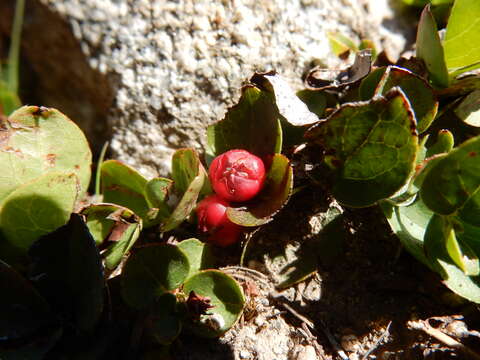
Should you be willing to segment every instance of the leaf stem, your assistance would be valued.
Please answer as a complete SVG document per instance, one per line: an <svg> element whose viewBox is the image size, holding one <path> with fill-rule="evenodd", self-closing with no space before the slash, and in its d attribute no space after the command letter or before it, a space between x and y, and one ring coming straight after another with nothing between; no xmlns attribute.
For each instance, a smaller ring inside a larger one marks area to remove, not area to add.
<svg viewBox="0 0 480 360"><path fill-rule="evenodd" d="M17 95L18 90L19 76L19 60L21 35L23 23L24 10L25 6L25 0L17 0L15 10L14 20L12 29L11 42L9 52L7 74L7 85L10 91Z"/></svg>

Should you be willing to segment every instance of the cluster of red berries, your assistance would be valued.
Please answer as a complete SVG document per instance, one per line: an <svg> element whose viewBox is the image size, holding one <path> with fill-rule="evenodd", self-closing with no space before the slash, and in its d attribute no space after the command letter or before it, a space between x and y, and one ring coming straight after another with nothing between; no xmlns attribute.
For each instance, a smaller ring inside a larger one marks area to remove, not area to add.
<svg viewBox="0 0 480 360"><path fill-rule="evenodd" d="M234 149L224 153L218 156L213 160L209 169L209 178L215 194L208 196L199 203L196 210L198 221L198 228L200 231L208 234L208 241L220 246L227 246L236 242L243 231L242 227L230 221L227 216L226 211L231 202L236 203L241 203L252 199L259 193L263 186L265 179L265 167L263 161L258 157L245 150Z"/></svg>

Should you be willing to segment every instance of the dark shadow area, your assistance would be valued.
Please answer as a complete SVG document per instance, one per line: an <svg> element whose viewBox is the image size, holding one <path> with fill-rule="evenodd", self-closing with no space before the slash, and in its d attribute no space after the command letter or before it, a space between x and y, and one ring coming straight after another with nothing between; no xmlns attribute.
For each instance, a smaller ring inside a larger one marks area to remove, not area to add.
<svg viewBox="0 0 480 360"><path fill-rule="evenodd" d="M302 303L296 300L290 302L284 298L279 299L314 322L319 342L328 354L334 355L336 351L321 329L327 328L340 344L344 336L354 336L361 344L369 343L365 339L380 335L391 321L389 336L384 345L379 344L373 354L380 358L397 359L400 353L402 359L451 359L452 351L436 352L429 355L424 353L427 336L423 333L408 328L407 321L437 317L448 317L455 314L463 314L465 323L472 329L478 328L479 315L475 306L459 299L441 283L440 277L418 261L401 247L400 242L392 233L380 209L376 207L361 209L348 209L317 234L318 239L309 237L312 227L309 221L310 215L326 211L328 204L327 198L318 188L305 190L293 197L287 207L269 224L265 226L256 234L249 251L258 262L262 259L262 253L271 258L280 255L290 241L302 241L297 263L305 262L304 255L317 254L318 272L321 279L321 297L319 301L311 301L303 299ZM302 326L297 318L287 313L284 318L296 327ZM454 358L462 359L461 354L453 351Z"/></svg>
<svg viewBox="0 0 480 360"><path fill-rule="evenodd" d="M64 113L79 125L85 133L91 145L94 154L98 154L104 142L111 138L111 130L106 120L113 100L115 91L111 86L110 78L114 74L104 75L90 67L78 41L74 36L70 25L58 15L36 0L28 0L26 4L22 37L20 73L20 94L23 104L38 105L56 108ZM1 0L0 5L0 55L5 59L8 52L10 31L11 31L15 0Z"/></svg>

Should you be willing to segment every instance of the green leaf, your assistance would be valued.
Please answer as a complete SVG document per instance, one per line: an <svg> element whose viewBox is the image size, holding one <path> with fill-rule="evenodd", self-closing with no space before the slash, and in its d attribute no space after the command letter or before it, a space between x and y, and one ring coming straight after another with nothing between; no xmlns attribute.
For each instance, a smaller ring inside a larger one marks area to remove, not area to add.
<svg viewBox="0 0 480 360"><path fill-rule="evenodd" d="M408 101L402 91L398 88L394 88L383 97L375 98L369 102L353 103L344 104L325 121L309 129L306 135L308 140L323 147L328 155L327 159L335 168L335 178L333 184L333 194L336 199L347 206L362 207L373 205L378 201L392 196L404 186L414 171L418 144L418 136L415 129L415 120Z"/></svg>
<svg viewBox="0 0 480 360"><path fill-rule="evenodd" d="M188 276L191 276L198 271L213 268L215 264L215 259L212 250L212 246L201 242L195 238L191 238L182 241L177 245L186 255L189 261L190 267Z"/></svg>
<svg viewBox="0 0 480 360"><path fill-rule="evenodd" d="M80 213L85 217L87 226L97 245L97 246L103 243L108 238L116 224L123 221L127 222L135 219L139 220L137 216L130 210L126 208L113 204L92 204L82 209Z"/></svg>
<svg viewBox="0 0 480 360"><path fill-rule="evenodd" d="M6 239L17 248L26 251L35 240L65 224L68 220L73 209L77 198L78 184L78 180L75 174L56 173L48 172L48 173L19 187L5 198L0 209L0 230Z"/></svg>
<svg viewBox="0 0 480 360"><path fill-rule="evenodd" d="M352 51L356 52L358 49L354 42L349 38L337 32L329 32L327 35L330 45L331 49L335 55L343 59L346 55L348 58L348 52Z"/></svg>
<svg viewBox="0 0 480 360"><path fill-rule="evenodd" d="M105 259L105 265L107 269L112 270L117 267L121 260L129 251L139 237L142 226L142 220L130 210L113 204L94 204L82 209L81 214L85 216L87 226L97 245L107 241L111 243L103 255Z"/></svg>
<svg viewBox="0 0 480 360"><path fill-rule="evenodd" d="M465 123L468 125L476 127L480 127L480 89L472 92L464 98L455 110L455 114Z"/></svg>
<svg viewBox="0 0 480 360"><path fill-rule="evenodd" d="M177 303L175 294L167 293L159 297L159 298L153 305L149 313L147 320L147 332L148 336L154 339L158 343L162 345L169 345L177 338L180 333L182 328L182 324L176 311L176 307Z"/></svg>
<svg viewBox="0 0 480 360"><path fill-rule="evenodd" d="M172 157L172 176L174 183L175 188L178 194L183 195L187 190L189 186L194 179L199 174L201 165L197 152L192 149L187 148L183 149L180 149L175 152Z"/></svg>
<svg viewBox="0 0 480 360"><path fill-rule="evenodd" d="M80 196L85 193L89 184L91 172L91 162L92 156L86 138L78 126L57 110L34 106L25 106L16 111L5 121L0 120L0 163L2 170L0 177L0 203L18 187L46 173L53 172L63 172L74 173L78 176L80 188Z"/></svg>
<svg viewBox="0 0 480 360"><path fill-rule="evenodd" d="M166 202L167 202L173 184L172 180L165 178L154 178L147 182L145 189L145 193L146 199L148 203L151 208L156 208L160 209L162 213L167 214L171 211L170 210Z"/></svg>
<svg viewBox="0 0 480 360"><path fill-rule="evenodd" d="M80 331L92 331L99 320L103 310L105 285L103 274L103 268L100 255L95 242L81 216L73 213L67 224L44 236L34 243L30 249L29 254L33 261L29 276L36 286L52 307L66 319L70 320Z"/></svg>
<svg viewBox="0 0 480 360"><path fill-rule="evenodd" d="M310 111L315 114L320 118L322 118L324 113L327 106L327 99L325 93L322 91L306 89L297 92L298 98L305 103Z"/></svg>
<svg viewBox="0 0 480 360"><path fill-rule="evenodd" d="M422 12L418 28L416 42L417 47L416 56L424 61L430 76L432 83L440 87L448 87L449 83L447 68L445 61L444 52L437 30L437 25L433 16L430 10L430 5L427 5Z"/></svg>
<svg viewBox="0 0 480 360"><path fill-rule="evenodd" d="M195 207L197 202L198 197L204 187L205 182L208 181L205 170L204 171L203 167L199 161L196 176L192 179L185 191L181 199L169 217L162 225L161 230L165 232L171 230L175 228L179 225L188 217Z"/></svg>
<svg viewBox="0 0 480 360"><path fill-rule="evenodd" d="M428 129L437 114L438 106L438 102L434 95L433 90L425 80L406 69L393 66L389 66L386 70L382 78L375 91L375 95L383 95L396 86L400 87L407 97L413 109L417 123L417 129L420 134Z"/></svg>
<svg viewBox="0 0 480 360"><path fill-rule="evenodd" d="M426 253L430 261L440 274L444 280L444 284L453 291L463 297L473 302L480 303L480 276L469 276L456 265L449 254L446 245L447 238L452 230L448 225L443 216L435 215L431 218L426 231L424 240ZM468 255L461 260L470 262L478 271L478 257L469 258Z"/></svg>
<svg viewBox="0 0 480 360"><path fill-rule="evenodd" d="M454 144L454 139L453 135L448 129L443 129L438 132L436 140L432 145L427 148L426 157L429 158L435 155L446 153L450 152L453 148Z"/></svg>
<svg viewBox="0 0 480 360"><path fill-rule="evenodd" d="M425 230L433 214L419 198L408 206L397 207L386 201L380 202L380 206L386 217L390 226L408 252L412 254L415 258L427 266L432 267L429 261L425 255L423 241L425 233Z"/></svg>
<svg viewBox="0 0 480 360"><path fill-rule="evenodd" d="M359 89L360 100L364 101L368 101L375 95L375 91L383 76L387 68L385 67L381 67L372 71L361 81Z"/></svg>
<svg viewBox="0 0 480 360"><path fill-rule="evenodd" d="M216 270L205 270L199 272L187 279L184 285L183 291L186 295L192 291L201 296L210 298L212 307L209 311L212 315L202 315L200 322L186 323L196 335L204 337L217 337L223 334L235 324L242 312L245 301L243 293L240 287L234 279L220 271Z"/></svg>
<svg viewBox="0 0 480 360"><path fill-rule="evenodd" d="M186 278L189 272L190 266L188 259L184 252L176 246L164 244L147 246L140 249L129 257L122 272L122 295L126 303L132 307L137 308L144 308L152 304L158 298L165 293L173 290L179 287Z"/></svg>
<svg viewBox="0 0 480 360"><path fill-rule="evenodd" d="M278 109L273 98L272 94L260 90L256 87L252 85L247 85L242 88L242 94L237 105L229 109L224 119L208 127L207 132L207 153L212 157L217 156L229 150L236 149L244 149L262 158L280 152L282 148L282 139L281 128L279 120L280 116Z"/></svg>
<svg viewBox="0 0 480 360"><path fill-rule="evenodd" d="M300 126L311 125L319 121L318 117L313 114L309 109L299 98L284 79L274 72L267 73L255 73L250 80L254 84L259 88L272 94L275 100L275 103L281 116L289 123L295 126Z"/></svg>
<svg viewBox="0 0 480 360"><path fill-rule="evenodd" d="M14 93L7 89L5 84L0 80L0 115L4 114L8 116L12 113L22 105L20 100L18 96Z"/></svg>
<svg viewBox="0 0 480 360"><path fill-rule="evenodd" d="M480 67L480 45L479 41L480 35L480 2L476 0L456 0L453 5L447 26L444 44L445 54L445 60L450 73L460 68L467 67L473 64L478 64L474 67ZM471 67L469 70L473 70Z"/></svg>
<svg viewBox="0 0 480 360"><path fill-rule="evenodd" d="M101 168L101 185L104 202L116 204L127 208L131 210L141 217L146 228L158 224L161 220L161 216L165 214L165 207L153 212L147 200L148 196L156 196L151 193L152 187L158 186L154 183L158 180L152 179L153 183L149 185L147 180L134 169L116 160L109 160L102 163ZM150 187L150 195L147 194L147 187Z"/></svg>
<svg viewBox="0 0 480 360"><path fill-rule="evenodd" d="M293 172L289 160L284 156L280 154L275 154L270 165L263 188L260 193L256 196L252 202L244 204L245 206L236 208L230 207L227 210L227 216L231 221L240 225L249 227L262 225L272 220L273 215L277 213L284 206L288 200L292 191L293 183Z"/></svg>
<svg viewBox="0 0 480 360"><path fill-rule="evenodd" d="M420 193L425 204L433 211L439 214L446 215L452 214L459 210L466 205L468 209L478 208L480 200L479 192L480 184L480 135L465 142L453 150L433 167L426 176L421 189ZM480 216L475 216L478 222L480 225Z"/></svg>

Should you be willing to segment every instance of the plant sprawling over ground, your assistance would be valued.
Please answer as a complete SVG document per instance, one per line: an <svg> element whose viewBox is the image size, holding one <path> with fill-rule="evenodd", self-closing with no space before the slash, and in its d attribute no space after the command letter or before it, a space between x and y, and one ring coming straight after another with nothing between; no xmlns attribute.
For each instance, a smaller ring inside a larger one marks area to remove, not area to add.
<svg viewBox="0 0 480 360"><path fill-rule="evenodd" d="M241 314L246 299L240 286L232 277L215 268L216 258L228 246L246 245L255 229L270 222L297 191L321 192L325 190L345 208L379 206L406 250L442 277L446 287L469 300L480 304L480 74L479 37L480 2L472 0L454 1L445 33L441 39L430 4L423 9L418 29L415 56L391 62L384 52L377 55L367 39L358 46L341 35L330 35L334 51L343 58L354 52L355 63L343 71L314 68L305 78L306 88L296 93L276 72L256 73L241 90L239 102L227 111L223 119L208 127L205 161L192 149L179 149L173 154L171 178L147 178L120 161L99 159L95 180L95 194L86 194L91 180L92 153L82 131L58 110L35 106L19 107L14 69L8 68L9 78L0 84L0 260L0 287L5 289L1 302L0 331L0 358L7 359L73 356L100 358L108 352L137 352L139 342L156 351L172 343L182 330L201 336L218 337L234 325ZM280 289L300 281L316 271L316 261L304 261L298 271L279 285ZM82 346L94 338L96 344L84 350ZM123 340L125 347L113 345Z"/></svg>

